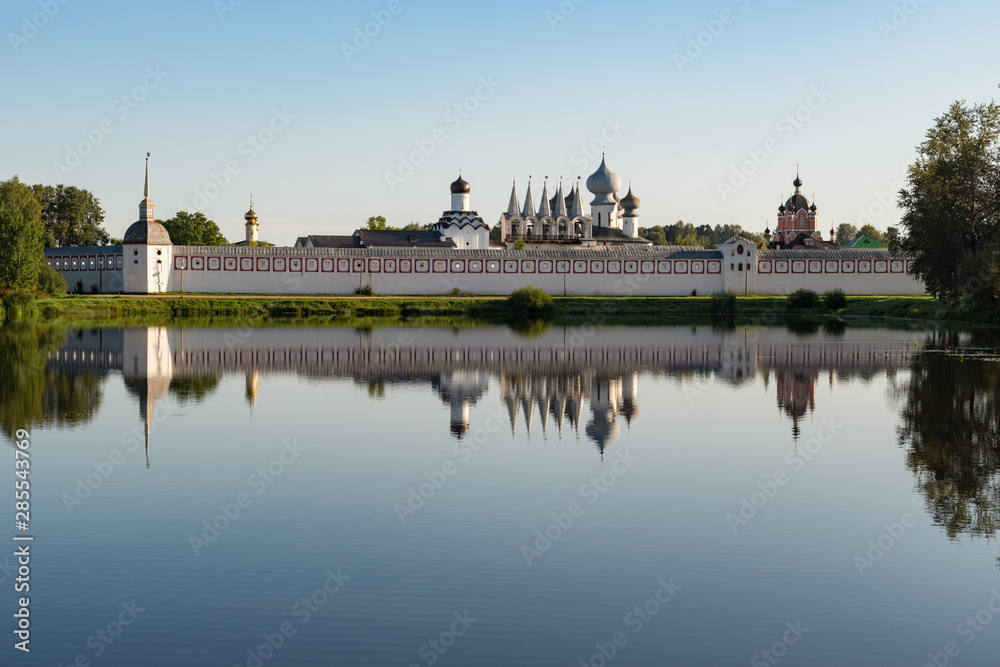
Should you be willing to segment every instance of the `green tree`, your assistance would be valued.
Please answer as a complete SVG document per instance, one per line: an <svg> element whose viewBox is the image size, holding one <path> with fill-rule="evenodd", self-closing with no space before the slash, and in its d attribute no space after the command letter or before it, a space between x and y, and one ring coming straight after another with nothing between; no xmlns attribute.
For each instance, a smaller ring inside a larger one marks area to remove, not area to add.
<svg viewBox="0 0 1000 667"><path fill-rule="evenodd" d="M640 237L647 239L657 246L667 245L666 237L663 228L660 226L656 226L649 228L640 228L639 233Z"/></svg>
<svg viewBox="0 0 1000 667"><path fill-rule="evenodd" d="M421 224L421 223L414 222L408 224L402 228L405 231L430 231L434 227L434 223ZM386 227L386 229L395 229L392 227Z"/></svg>
<svg viewBox="0 0 1000 667"><path fill-rule="evenodd" d="M997 253L1000 247L1000 107L994 102L968 107L964 101L954 102L946 114L937 119L918 149L918 157L908 170L907 187L900 192L899 203L904 212L902 222L905 233L902 248L915 256L914 271L924 282L930 292L950 302L967 299L994 310L1000 302Z"/></svg>
<svg viewBox="0 0 1000 667"><path fill-rule="evenodd" d="M102 226L104 219L104 212L97 198L87 190L65 185L50 186L38 184L31 187L42 208L41 216L45 229L45 243L47 247L79 247L108 245L110 238L108 233Z"/></svg>
<svg viewBox="0 0 1000 667"><path fill-rule="evenodd" d="M739 225L727 225L717 225L714 231L714 240L704 246L708 248L715 248L720 243L734 236L741 236L759 245L764 243L763 234L748 231L744 229Z"/></svg>
<svg viewBox="0 0 1000 667"><path fill-rule="evenodd" d="M899 229L894 226L889 226L885 235L885 242L891 252L896 253L902 252L902 240Z"/></svg>
<svg viewBox="0 0 1000 667"><path fill-rule="evenodd" d="M164 221L159 221L167 230L174 245L183 246L216 246L229 245L216 224L199 211L193 214L183 211L178 211L174 218Z"/></svg>
<svg viewBox="0 0 1000 667"><path fill-rule="evenodd" d="M20 288L31 289L35 287L38 274L44 262L43 228L41 218L41 207L30 187L21 183L16 176L11 180L0 182L0 290Z"/></svg>
<svg viewBox="0 0 1000 667"><path fill-rule="evenodd" d="M836 229L835 241L837 245L844 245L858 238L860 234L858 228L849 223L841 223Z"/></svg>
<svg viewBox="0 0 1000 667"><path fill-rule="evenodd" d="M915 477L930 516L953 538L966 534L991 539L1000 529L1000 449L996 446L1000 435L1000 363L978 359L965 359L945 354L927 354L914 357L908 382L900 387L903 405L898 433L906 454L906 465ZM963 344L949 335L946 339L951 346Z"/></svg>
<svg viewBox="0 0 1000 667"><path fill-rule="evenodd" d="M882 244L887 245L885 236L883 232L870 224L865 224L859 231L859 235L864 235Z"/></svg>
<svg viewBox="0 0 1000 667"><path fill-rule="evenodd" d="M373 216L368 219L367 224L367 229L372 230L384 230L388 229L387 224L386 218L382 216Z"/></svg>

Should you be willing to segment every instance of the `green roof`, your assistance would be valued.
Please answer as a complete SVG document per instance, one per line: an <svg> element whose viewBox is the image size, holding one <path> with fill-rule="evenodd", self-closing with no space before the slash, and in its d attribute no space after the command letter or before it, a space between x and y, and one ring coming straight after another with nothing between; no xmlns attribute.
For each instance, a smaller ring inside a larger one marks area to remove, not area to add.
<svg viewBox="0 0 1000 667"><path fill-rule="evenodd" d="M848 249L887 249L888 246L866 235L862 235L850 242L841 246L841 248Z"/></svg>

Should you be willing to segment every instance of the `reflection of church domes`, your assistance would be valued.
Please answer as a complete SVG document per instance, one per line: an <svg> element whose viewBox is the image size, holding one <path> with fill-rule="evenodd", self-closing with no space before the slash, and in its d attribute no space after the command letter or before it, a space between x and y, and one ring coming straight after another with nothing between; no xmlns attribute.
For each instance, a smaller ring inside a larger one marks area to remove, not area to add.
<svg viewBox="0 0 1000 667"><path fill-rule="evenodd" d="M801 433L800 423L807 414L815 410L815 393L818 374L814 373L810 374L801 371L783 370L776 370L777 398L778 407L793 421L793 436L797 440Z"/></svg>

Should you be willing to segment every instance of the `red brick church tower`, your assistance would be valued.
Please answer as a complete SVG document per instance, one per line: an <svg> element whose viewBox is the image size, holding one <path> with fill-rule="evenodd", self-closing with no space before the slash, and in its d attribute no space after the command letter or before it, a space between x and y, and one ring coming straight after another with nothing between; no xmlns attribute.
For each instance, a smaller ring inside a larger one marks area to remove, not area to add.
<svg viewBox="0 0 1000 667"><path fill-rule="evenodd" d="M801 193L802 181L798 174L794 182L795 192L784 204L779 207L778 222L777 227L772 237L769 229L764 234L770 248L788 248L794 246L809 248L824 249L829 245L822 240L822 235L819 229L817 213L818 209L815 203L810 204L809 200Z"/></svg>

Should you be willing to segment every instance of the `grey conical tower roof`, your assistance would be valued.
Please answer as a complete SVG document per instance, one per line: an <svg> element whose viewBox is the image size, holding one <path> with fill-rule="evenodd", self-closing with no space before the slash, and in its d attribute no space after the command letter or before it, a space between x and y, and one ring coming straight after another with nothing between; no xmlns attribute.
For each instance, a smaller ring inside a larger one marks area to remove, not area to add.
<svg viewBox="0 0 1000 667"><path fill-rule="evenodd" d="M579 182L575 186L575 192L572 206L569 212L569 216L572 218L579 218L584 216L582 194Z"/></svg>
<svg viewBox="0 0 1000 667"><path fill-rule="evenodd" d="M560 183L557 196L556 197L556 207L552 215L557 218L567 216L567 212L564 194L562 184Z"/></svg>
<svg viewBox="0 0 1000 667"><path fill-rule="evenodd" d="M519 213L519 206L516 187L516 181L515 181L512 188L511 196L507 212L508 217L516 217Z"/></svg>
<svg viewBox="0 0 1000 667"><path fill-rule="evenodd" d="M530 179L529 183L523 209L521 216L522 218L526 219L530 217L535 217L535 210Z"/></svg>
<svg viewBox="0 0 1000 667"><path fill-rule="evenodd" d="M551 213L550 202L547 193L547 182L544 183L541 199L541 206L538 212L538 218L551 217Z"/></svg>

